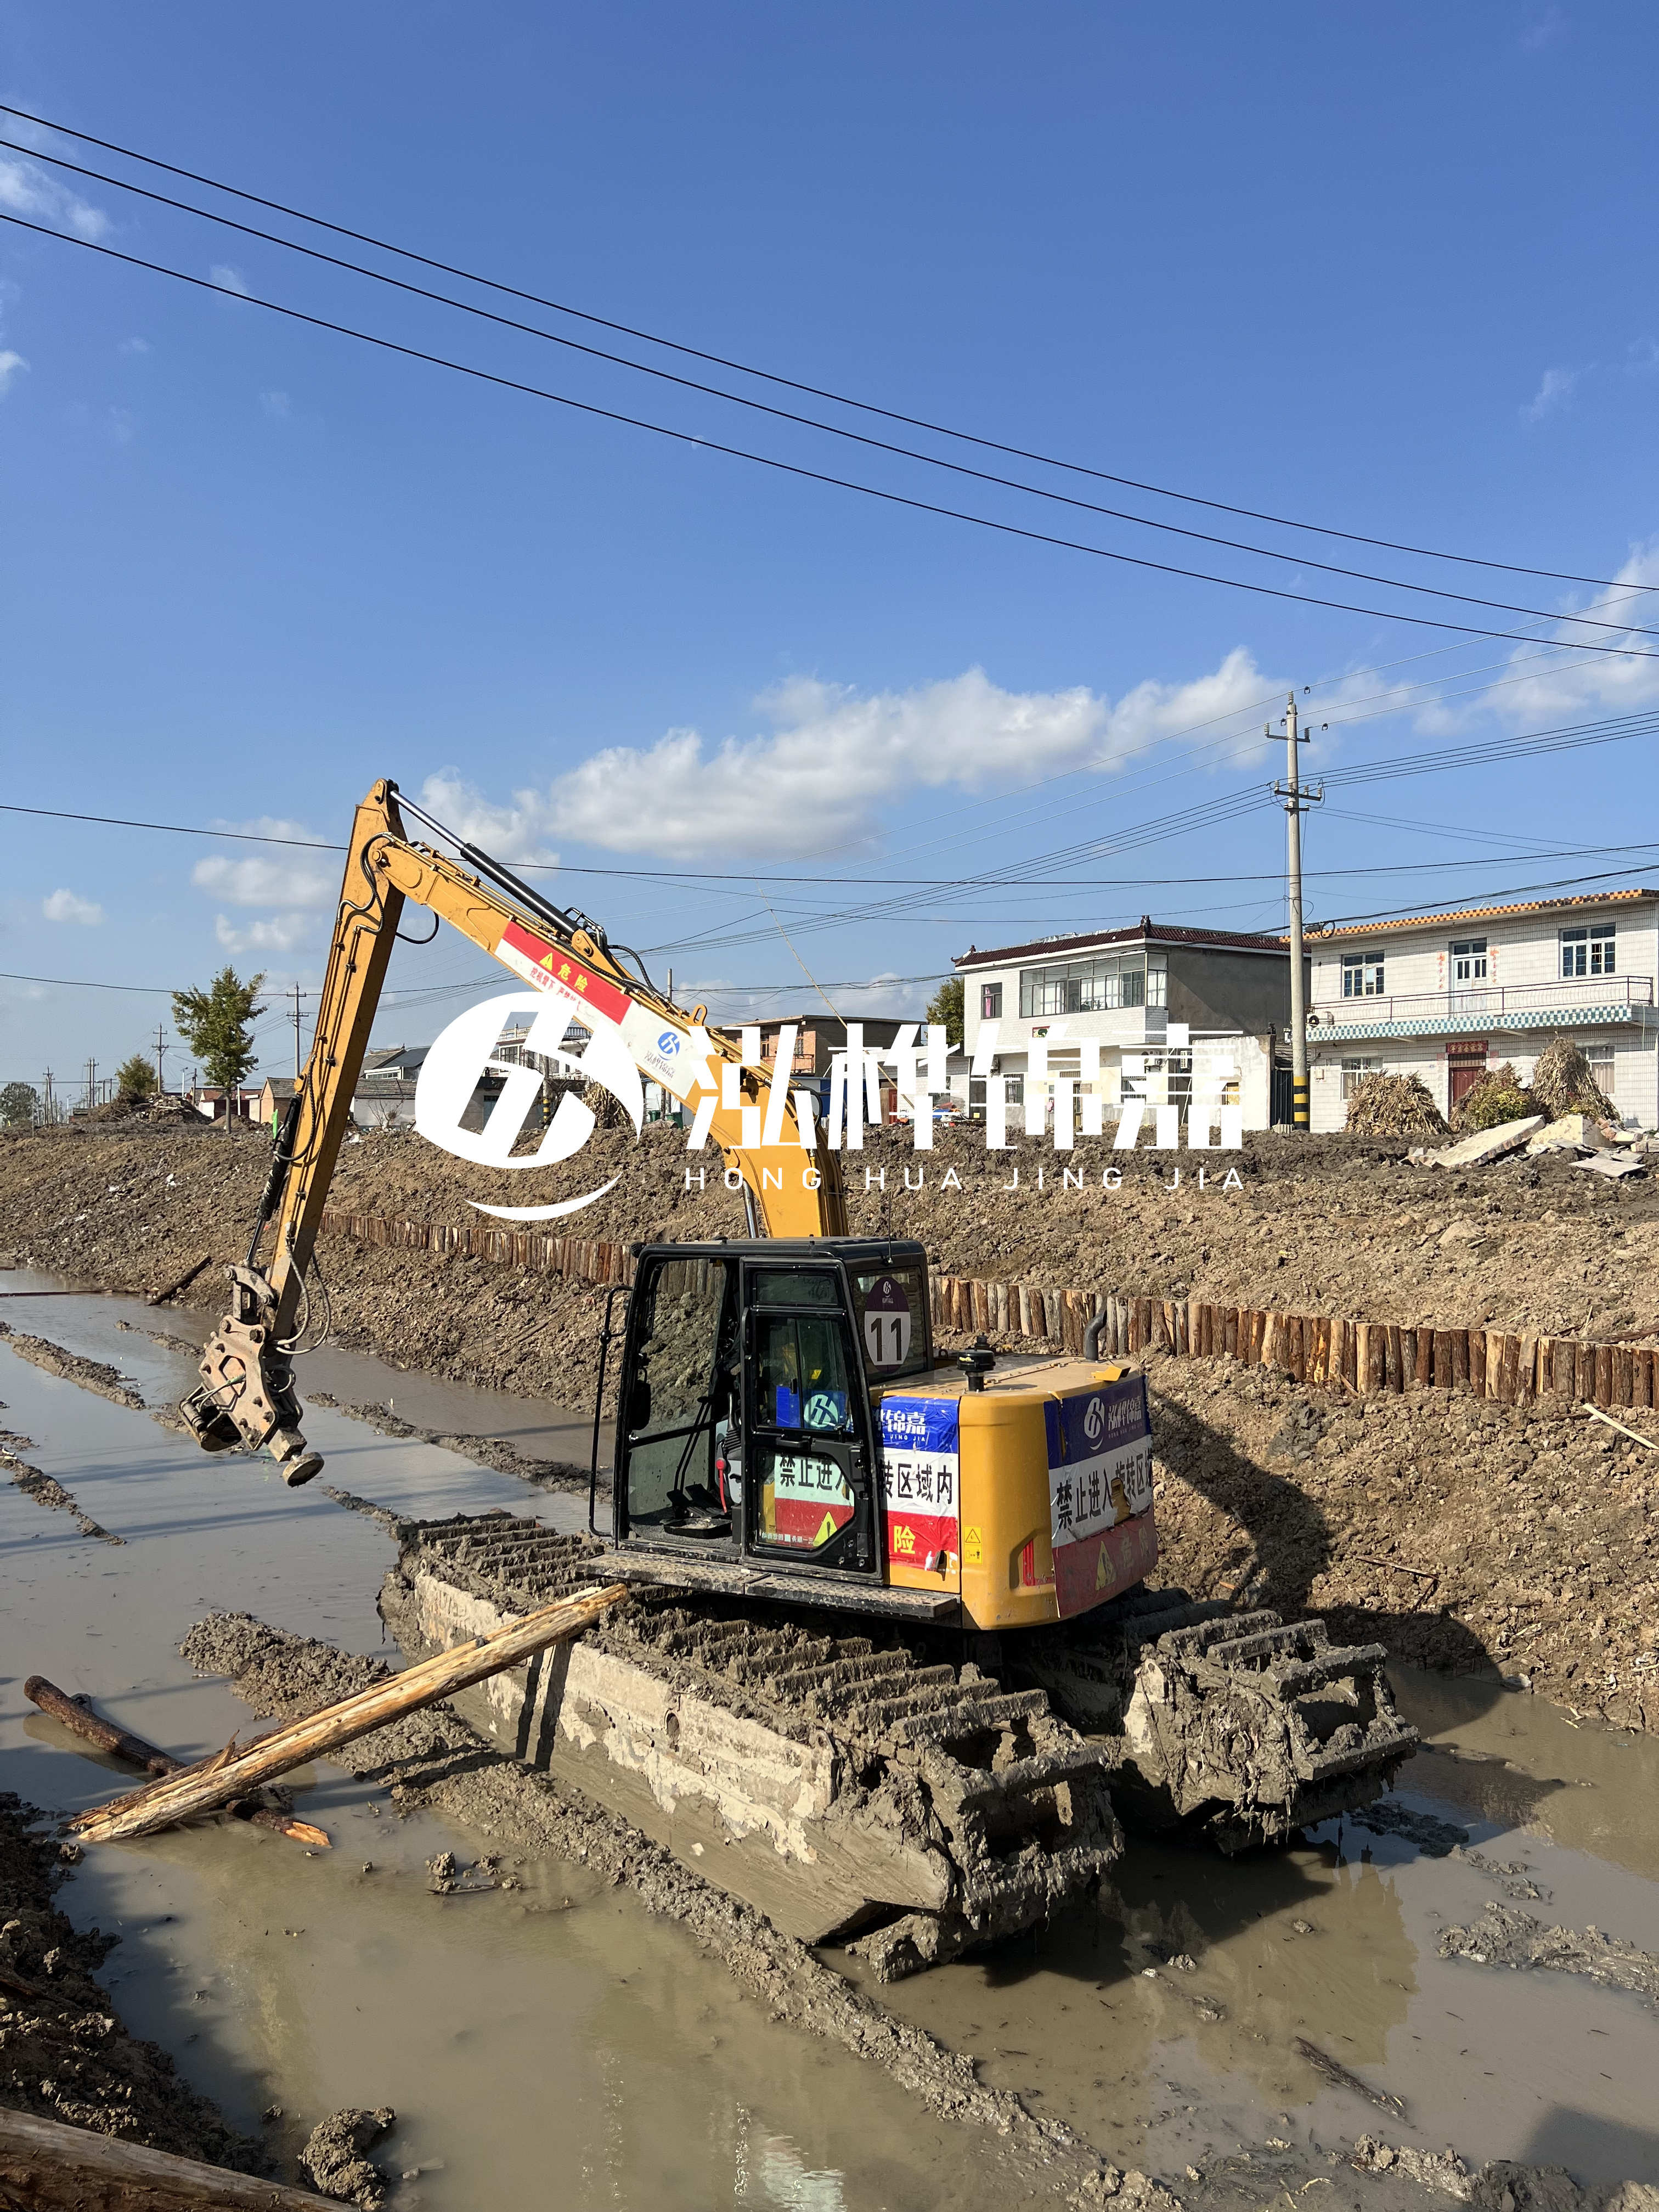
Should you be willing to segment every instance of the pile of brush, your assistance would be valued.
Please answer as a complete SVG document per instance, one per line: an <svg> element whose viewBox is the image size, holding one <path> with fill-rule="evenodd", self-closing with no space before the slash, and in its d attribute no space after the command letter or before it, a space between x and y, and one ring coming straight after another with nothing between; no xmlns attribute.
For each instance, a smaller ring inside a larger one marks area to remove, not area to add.
<svg viewBox="0 0 1659 2212"><path fill-rule="evenodd" d="M1458 1135L1488 1129L1547 1111L1533 1091L1523 1083L1511 1063L1505 1062L1481 1075L1453 1109L1451 1127Z"/></svg>
<svg viewBox="0 0 1659 2212"><path fill-rule="evenodd" d="M1371 1136L1444 1136L1450 1133L1427 1087L1416 1077L1378 1073L1364 1076L1356 1086L1348 1105L1345 1125L1348 1133Z"/></svg>
<svg viewBox="0 0 1659 2212"><path fill-rule="evenodd" d="M1555 1036L1534 1065L1531 1089L1536 1104L1528 1110L1546 1112L1553 1120L1571 1113L1586 1113L1599 1121L1619 1123L1619 1110L1595 1083L1589 1060L1581 1047L1566 1037Z"/></svg>

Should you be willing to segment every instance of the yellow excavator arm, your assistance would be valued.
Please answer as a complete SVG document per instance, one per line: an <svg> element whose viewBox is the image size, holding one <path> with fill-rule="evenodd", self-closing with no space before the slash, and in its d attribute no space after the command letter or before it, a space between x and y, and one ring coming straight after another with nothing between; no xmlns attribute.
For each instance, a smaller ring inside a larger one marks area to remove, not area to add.
<svg viewBox="0 0 1659 2212"><path fill-rule="evenodd" d="M640 1073L689 1103L743 1184L753 1232L772 1237L832 1237L848 1232L838 1155L826 1146L806 1097L791 1090L787 1032L769 1085L730 1039L704 1028L702 1007L688 1015L613 954L604 930L584 916L554 907L488 854L450 834L385 779L375 785L356 811L310 1059L274 1147L272 1166L245 1262L230 1269L234 1304L204 1352L202 1384L180 1407L205 1449L269 1449L291 1484L308 1480L322 1463L306 1450L290 1367L312 1257L404 902L413 901L449 923L526 984L563 1000L588 1022L610 1024ZM405 834L405 812L459 848L459 860ZM274 1247L263 1269L258 1261L265 1229L274 1223Z"/></svg>

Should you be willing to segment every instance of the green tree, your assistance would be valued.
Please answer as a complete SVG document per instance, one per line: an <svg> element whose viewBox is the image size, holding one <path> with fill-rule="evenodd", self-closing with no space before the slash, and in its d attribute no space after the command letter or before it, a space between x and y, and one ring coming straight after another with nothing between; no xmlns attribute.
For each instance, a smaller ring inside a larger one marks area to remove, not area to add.
<svg viewBox="0 0 1659 2212"><path fill-rule="evenodd" d="M116 1073L117 1097L125 1100L140 1100L150 1095L156 1088L155 1071L152 1064L144 1053L135 1053L118 1067Z"/></svg>
<svg viewBox="0 0 1659 2212"><path fill-rule="evenodd" d="M943 981L927 1006L926 1018L929 1024L943 1024L952 1044L959 1048L964 1043L965 999L964 981L960 975L954 975Z"/></svg>
<svg viewBox="0 0 1659 2212"><path fill-rule="evenodd" d="M22 1081L12 1081L0 1087L0 1125L9 1127L28 1126L34 1121L39 1109L39 1096L33 1086Z"/></svg>
<svg viewBox="0 0 1659 2212"><path fill-rule="evenodd" d="M206 991L193 989L172 994L174 1025L205 1071L209 1083L226 1093L228 1133L234 1118L228 1105L233 1095L258 1060L252 1043L252 1024L265 1009L256 1000L265 978L263 972L243 982L228 965L213 981Z"/></svg>

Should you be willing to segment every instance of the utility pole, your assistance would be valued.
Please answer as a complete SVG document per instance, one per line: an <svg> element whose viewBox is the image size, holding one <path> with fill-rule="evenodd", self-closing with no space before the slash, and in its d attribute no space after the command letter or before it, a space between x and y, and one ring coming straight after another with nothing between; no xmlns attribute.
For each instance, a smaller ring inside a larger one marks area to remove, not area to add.
<svg viewBox="0 0 1659 2212"><path fill-rule="evenodd" d="M97 1103L96 1090L96 1058L89 1057L87 1062L87 1085L86 1100L87 1109L89 1113Z"/></svg>
<svg viewBox="0 0 1659 2212"><path fill-rule="evenodd" d="M43 1078L44 1095L44 1118L46 1124L51 1125L54 1122L53 1106L53 1072L48 1066L44 1071Z"/></svg>
<svg viewBox="0 0 1659 2212"><path fill-rule="evenodd" d="M300 988L296 981L292 988L294 1002L292 1017L295 1041L295 1077L297 1085L301 1074L301 997Z"/></svg>
<svg viewBox="0 0 1659 2212"><path fill-rule="evenodd" d="M158 1097L164 1091L162 1066L165 1047L163 1042L165 1024L158 1023L155 1048L156 1089Z"/></svg>
<svg viewBox="0 0 1659 2212"><path fill-rule="evenodd" d="M1288 867L1287 885L1291 949L1291 1022L1292 1059L1292 1128L1304 1133L1310 1128L1310 1097L1304 958L1300 819L1310 805L1323 799L1322 785L1316 793L1306 793L1299 779L1298 745L1311 739L1299 732L1297 699L1293 690L1289 696L1285 722L1287 748L1287 782L1273 786L1275 794L1283 799L1288 819Z"/></svg>

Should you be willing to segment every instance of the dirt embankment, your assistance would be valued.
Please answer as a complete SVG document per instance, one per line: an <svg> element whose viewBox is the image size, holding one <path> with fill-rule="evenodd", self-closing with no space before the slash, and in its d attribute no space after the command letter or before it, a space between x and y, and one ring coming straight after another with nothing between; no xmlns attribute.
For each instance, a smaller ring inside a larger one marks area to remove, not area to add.
<svg viewBox="0 0 1659 2212"><path fill-rule="evenodd" d="M866 1151L843 1156L854 1229L921 1237L947 1273L1414 1323L1601 1335L1659 1322L1659 1177L1613 1184L1557 1158L1451 1174L1409 1164L1403 1141L1251 1137L1242 1154L1115 1154L1102 1142L1082 1143L1070 1158L1032 1140L990 1154L975 1129L941 1131L936 1152L917 1155L897 1131L872 1132ZM143 1291L173 1282L201 1256L240 1257L270 1155L264 1132L116 1124L0 1137L0 1255L111 1287ZM741 1200L722 1187L718 1152L688 1154L679 1131L652 1127L643 1135L600 1131L574 1162L520 1174L481 1170L454 1159L409 1132L370 1133L343 1151L330 1201L337 1210L477 1225L485 1219L470 1203L543 1204L618 1176L616 1188L558 1228L611 1239L743 1234ZM210 1269L185 1293L191 1303L215 1304L222 1285ZM1121 1188L1103 1188L1102 1175L1118 1169Z"/></svg>
<svg viewBox="0 0 1659 2212"><path fill-rule="evenodd" d="M246 2173L266 2173L269 2164L258 2143L230 2130L215 2106L180 2079L171 2058L155 2045L132 2037L112 2012L107 1995L91 1977L118 1938L77 1932L52 1899L68 1867L64 1852L79 1853L40 1832L37 1817L12 1794L0 1794L0 2106Z"/></svg>
<svg viewBox="0 0 1659 2212"><path fill-rule="evenodd" d="M1510 1677L1575 1711L1659 1734L1659 1455L1584 1415L1547 1414L1437 1392L1358 1400L1308 1389L1266 1370L1152 1356L1147 1361L1159 1471L1156 1510L1163 1553L1158 1575L1205 1596L1233 1595L1294 1614L1319 1612L1343 1641L1382 1643L1401 1660L1446 1671ZM1632 1413L1656 1436L1659 1418Z"/></svg>

